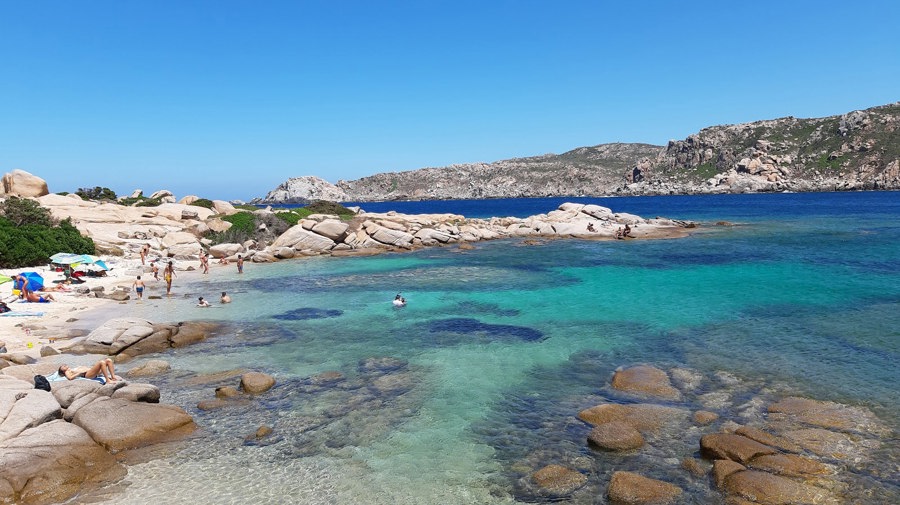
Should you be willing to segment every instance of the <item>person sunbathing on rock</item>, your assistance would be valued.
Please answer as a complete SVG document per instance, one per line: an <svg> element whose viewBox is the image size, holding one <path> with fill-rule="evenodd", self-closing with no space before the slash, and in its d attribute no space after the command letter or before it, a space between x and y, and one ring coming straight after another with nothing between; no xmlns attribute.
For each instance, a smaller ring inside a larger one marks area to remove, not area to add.
<svg viewBox="0 0 900 505"><path fill-rule="evenodd" d="M106 358L99 361L92 366L70 367L64 364L59 367L58 372L60 376L70 380L81 378L93 379L102 378L103 382L113 382L117 381L113 363L111 359Z"/></svg>

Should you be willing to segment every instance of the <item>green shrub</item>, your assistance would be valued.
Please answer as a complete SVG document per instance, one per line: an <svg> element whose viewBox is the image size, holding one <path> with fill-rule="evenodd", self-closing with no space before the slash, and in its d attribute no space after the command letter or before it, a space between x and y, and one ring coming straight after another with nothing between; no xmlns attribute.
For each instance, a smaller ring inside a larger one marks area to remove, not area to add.
<svg viewBox="0 0 900 505"><path fill-rule="evenodd" d="M233 227L229 230L239 230L250 233L254 232L256 228L255 219L255 215L249 212L240 212L226 216L222 216L222 220L232 223Z"/></svg>
<svg viewBox="0 0 900 505"><path fill-rule="evenodd" d="M336 202L317 200L304 207L310 214L331 214L341 216L341 217L354 215L353 211Z"/></svg>
<svg viewBox="0 0 900 505"><path fill-rule="evenodd" d="M283 211L275 212L274 215L279 219L285 223L290 226L294 226L305 216L295 210L291 210L287 211ZM308 217L309 213L306 214Z"/></svg>
<svg viewBox="0 0 900 505"><path fill-rule="evenodd" d="M158 198L144 198L139 201L136 204L137 207L155 207L161 205L163 202Z"/></svg>
<svg viewBox="0 0 900 505"><path fill-rule="evenodd" d="M15 226L32 225L37 225L49 227L54 225L53 219L49 210L40 206L36 201L24 198L10 197L0 204L0 216L3 216Z"/></svg>
<svg viewBox="0 0 900 505"><path fill-rule="evenodd" d="M0 217L0 268L14 268L35 266L47 264L50 256L59 252L69 252L79 254L95 254L95 247L93 241L89 238L82 236L69 219L64 220L57 226L47 226L40 224L31 224L17 225L5 217Z"/></svg>
<svg viewBox="0 0 900 505"><path fill-rule="evenodd" d="M162 205L162 201L158 198L153 198L153 199L142 196L134 198L132 197L127 197L119 199L118 203L125 206L150 207Z"/></svg>
<svg viewBox="0 0 900 505"><path fill-rule="evenodd" d="M93 188L79 188L76 192L77 195L86 200L110 200L115 201L117 197L116 193L112 190L106 187L101 187L97 186Z"/></svg>
<svg viewBox="0 0 900 505"><path fill-rule="evenodd" d="M208 199L204 198L199 198L201 199L196 200L189 205L191 205L205 208L210 209L212 209L214 205L212 201Z"/></svg>

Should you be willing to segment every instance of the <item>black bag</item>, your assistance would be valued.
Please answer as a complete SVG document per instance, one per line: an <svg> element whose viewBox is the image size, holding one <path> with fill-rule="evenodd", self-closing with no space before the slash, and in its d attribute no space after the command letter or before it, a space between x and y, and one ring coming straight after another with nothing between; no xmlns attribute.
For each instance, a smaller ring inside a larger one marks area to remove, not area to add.
<svg viewBox="0 0 900 505"><path fill-rule="evenodd" d="M51 387L50 383L46 377L42 375L35 375L34 377L35 389L41 389L47 391L51 391Z"/></svg>

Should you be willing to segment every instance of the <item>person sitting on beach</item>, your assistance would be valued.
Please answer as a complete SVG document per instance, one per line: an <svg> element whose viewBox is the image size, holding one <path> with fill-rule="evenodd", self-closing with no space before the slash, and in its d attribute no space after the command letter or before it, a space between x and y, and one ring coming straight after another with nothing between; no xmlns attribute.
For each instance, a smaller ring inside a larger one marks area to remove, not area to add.
<svg viewBox="0 0 900 505"><path fill-rule="evenodd" d="M51 294L47 294L43 296L39 295L33 291L29 291L25 297L26 301L34 303L47 303L51 301L56 301Z"/></svg>
<svg viewBox="0 0 900 505"><path fill-rule="evenodd" d="M230 296L225 292L223 291L221 295L220 302L221 303L226 304L224 303L229 303L232 301Z"/></svg>
<svg viewBox="0 0 900 505"><path fill-rule="evenodd" d="M623 233L623 229L624 228L620 227L616 230L615 234L615 238L618 239L622 239L624 238Z"/></svg>
<svg viewBox="0 0 900 505"><path fill-rule="evenodd" d="M103 382L113 382L117 381L113 363L110 358L106 358L99 361L90 367L84 366L76 367L72 368L65 364L61 365L58 370L59 377L64 377L69 380L80 378L94 379L101 378Z"/></svg>
<svg viewBox="0 0 900 505"><path fill-rule="evenodd" d="M203 297L199 297L197 307L209 307L211 306L208 301L206 301Z"/></svg>
<svg viewBox="0 0 900 505"><path fill-rule="evenodd" d="M20 299L25 299L27 295L30 291L28 286L29 280L25 277L21 275L17 275L13 277L15 288L19 290L19 295L18 295Z"/></svg>
<svg viewBox="0 0 900 505"><path fill-rule="evenodd" d="M587 226L587 231L592 232L592 233L596 231L592 222L589 222Z"/></svg>
<svg viewBox="0 0 900 505"><path fill-rule="evenodd" d="M223 256L219 261L218 263L220 264L227 265L229 264L228 258Z"/></svg>
<svg viewBox="0 0 900 505"><path fill-rule="evenodd" d="M627 224L626 224L623 231L622 236L622 238L629 237L631 237L631 227Z"/></svg>

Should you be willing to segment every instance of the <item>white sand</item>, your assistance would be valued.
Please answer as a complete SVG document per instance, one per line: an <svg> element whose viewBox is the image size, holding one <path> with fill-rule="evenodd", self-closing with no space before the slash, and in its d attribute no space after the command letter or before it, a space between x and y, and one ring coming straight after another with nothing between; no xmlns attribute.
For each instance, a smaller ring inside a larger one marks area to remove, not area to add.
<svg viewBox="0 0 900 505"><path fill-rule="evenodd" d="M85 283L67 286L68 292L51 291L54 301L46 303L31 303L19 301L12 292L14 283L10 281L0 285L0 298L5 301L15 314L30 314L34 315L0 316L0 344L5 344L8 353L25 353L39 358L41 347L48 345L58 349L71 343L71 339L66 337L76 331L89 331L106 320L117 317L117 307L124 303L135 303L136 294L132 288L137 275L141 275L146 285L144 297L152 295L165 296L165 285L160 264L159 280L154 280L148 262L143 268L136 254L134 258L102 257L110 268L106 277L83 277ZM176 260L176 285L182 287L201 275L199 260ZM33 271L43 276L46 288L57 286L53 281L64 279L64 273L50 270L48 266L0 270L2 274L12 277L18 273ZM93 288L102 285L105 295L117 289L128 289L131 300L123 302L95 297L91 294L81 294L75 291L79 287ZM223 265L210 261L210 274L236 273L234 265ZM190 271L178 270L192 265L196 270ZM84 316L89 312L92 316L85 321Z"/></svg>

